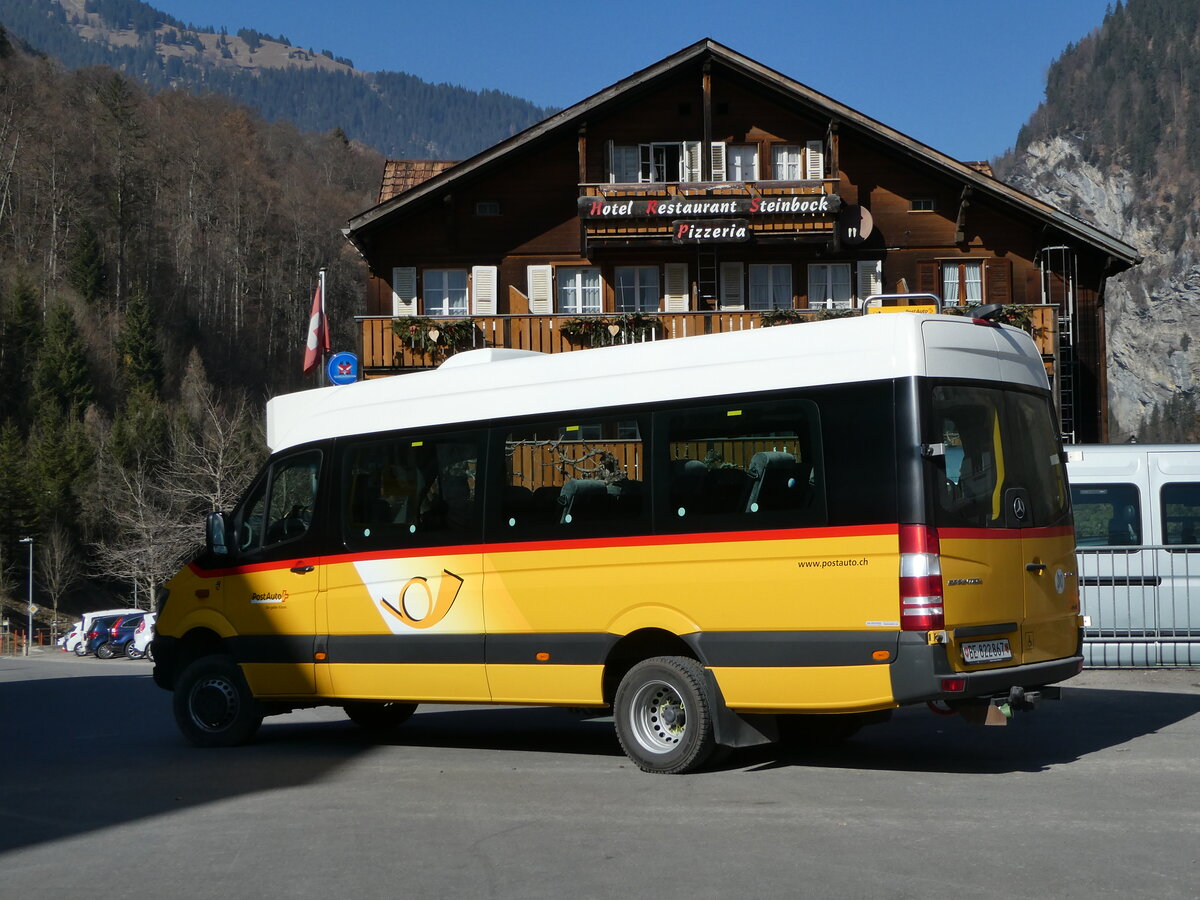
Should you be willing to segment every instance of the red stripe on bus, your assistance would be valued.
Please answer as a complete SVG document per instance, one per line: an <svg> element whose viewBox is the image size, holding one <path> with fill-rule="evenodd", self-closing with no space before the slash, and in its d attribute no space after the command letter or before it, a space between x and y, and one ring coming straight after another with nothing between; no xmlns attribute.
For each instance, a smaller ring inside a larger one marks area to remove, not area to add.
<svg viewBox="0 0 1200 900"><path fill-rule="evenodd" d="M376 560L521 552L691 545L882 536L898 535L898 524L876 524L871 525L737 532L713 532L689 534L592 538L419 547L300 557L207 571L193 562L188 566L196 575L209 578L222 577L293 568L297 563L314 564L331 564Z"/></svg>

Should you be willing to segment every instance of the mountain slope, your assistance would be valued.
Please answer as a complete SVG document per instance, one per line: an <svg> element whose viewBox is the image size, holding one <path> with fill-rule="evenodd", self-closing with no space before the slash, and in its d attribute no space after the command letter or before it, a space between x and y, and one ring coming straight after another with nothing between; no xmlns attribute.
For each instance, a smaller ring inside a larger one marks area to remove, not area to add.
<svg viewBox="0 0 1200 900"><path fill-rule="evenodd" d="M1194 417L1156 435L1146 429L1157 408L1195 406L1200 397L1200 362L1192 346L1192 336L1200 333L1200 220L1193 200L1200 185L1200 0L1133 0L1113 6L1100 28L1064 52L1048 71L1046 99L1021 132L1015 150L995 163L998 177L1091 221L1137 247L1146 259L1140 266L1108 282L1106 310L1109 350L1111 439L1129 437L1200 440Z"/></svg>
<svg viewBox="0 0 1200 900"><path fill-rule="evenodd" d="M233 35L181 22L138 0L0 0L0 24L28 45L74 69L106 64L138 79L152 89L181 88L195 93L216 92L246 104L270 121L289 121L304 131L327 132L335 129L392 157L462 159L500 141L546 117L550 111L498 91L477 92L446 84L432 84L399 72L359 73L348 59L291 45L284 36L272 37L247 28Z"/></svg>

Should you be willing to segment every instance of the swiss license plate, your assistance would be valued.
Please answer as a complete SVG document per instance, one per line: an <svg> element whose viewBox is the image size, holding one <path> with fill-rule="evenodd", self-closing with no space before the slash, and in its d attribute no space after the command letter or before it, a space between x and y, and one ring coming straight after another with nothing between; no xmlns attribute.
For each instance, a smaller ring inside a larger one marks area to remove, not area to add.
<svg viewBox="0 0 1200 900"><path fill-rule="evenodd" d="M977 664L1010 660L1012 655L1008 638L995 640L963 643L961 647L964 662L971 664Z"/></svg>

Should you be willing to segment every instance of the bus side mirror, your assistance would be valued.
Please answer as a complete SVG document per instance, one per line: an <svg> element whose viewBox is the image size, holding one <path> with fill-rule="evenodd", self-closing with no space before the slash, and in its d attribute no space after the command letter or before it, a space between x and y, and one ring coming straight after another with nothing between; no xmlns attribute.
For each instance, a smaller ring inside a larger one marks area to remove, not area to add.
<svg viewBox="0 0 1200 900"><path fill-rule="evenodd" d="M229 549L227 543L227 518L224 512L213 512L208 515L206 526L206 549L208 554L225 556L229 554Z"/></svg>

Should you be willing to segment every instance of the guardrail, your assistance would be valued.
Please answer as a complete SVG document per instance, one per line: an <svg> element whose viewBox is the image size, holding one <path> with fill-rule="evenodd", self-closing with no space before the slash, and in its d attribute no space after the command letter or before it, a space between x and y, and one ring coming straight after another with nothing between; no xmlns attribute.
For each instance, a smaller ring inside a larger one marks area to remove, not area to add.
<svg viewBox="0 0 1200 900"><path fill-rule="evenodd" d="M1159 545L1124 548L1077 548L1077 559L1084 632L1085 665L1092 667L1127 668L1200 666L1200 545Z"/></svg>

